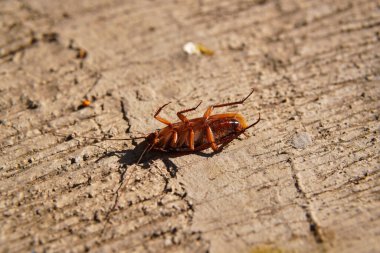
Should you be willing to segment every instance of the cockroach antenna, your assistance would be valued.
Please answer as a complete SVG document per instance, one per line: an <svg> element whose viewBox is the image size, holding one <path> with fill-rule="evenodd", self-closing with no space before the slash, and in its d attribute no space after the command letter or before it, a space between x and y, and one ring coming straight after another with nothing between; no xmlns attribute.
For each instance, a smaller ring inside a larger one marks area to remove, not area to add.
<svg viewBox="0 0 380 253"><path fill-rule="evenodd" d="M144 150L139 157L136 163L137 164L139 164L144 155L148 152L153 148L153 145L151 144L147 144L147 145Z"/></svg>
<svg viewBox="0 0 380 253"><path fill-rule="evenodd" d="M84 136L79 136L77 137L85 139L102 140L109 140L114 141L112 140L118 141L127 140L144 139L147 137L145 136L134 137L128 138L106 138L102 137L100 138ZM70 139L73 139L76 138L71 136L74 134L66 135L58 133L53 133L53 135L67 138L70 137Z"/></svg>

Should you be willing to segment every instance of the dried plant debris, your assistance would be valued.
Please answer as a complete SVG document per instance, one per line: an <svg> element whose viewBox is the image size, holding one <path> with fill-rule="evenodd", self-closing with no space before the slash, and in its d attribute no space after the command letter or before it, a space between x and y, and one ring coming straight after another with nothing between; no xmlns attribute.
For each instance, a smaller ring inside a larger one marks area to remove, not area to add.
<svg viewBox="0 0 380 253"><path fill-rule="evenodd" d="M79 105L77 109L79 110L87 107L90 107L92 103L91 102L91 101L87 99L83 99L85 100L82 100L81 104Z"/></svg>
<svg viewBox="0 0 380 253"><path fill-rule="evenodd" d="M86 99L82 101L82 105L83 107L87 107L91 105L91 101L87 99Z"/></svg>
<svg viewBox="0 0 380 253"><path fill-rule="evenodd" d="M87 51L85 49L81 48L77 48L77 53L76 57L79 59L85 59L87 56Z"/></svg>
<svg viewBox="0 0 380 253"><path fill-rule="evenodd" d="M198 43L190 42L186 42L188 43L184 44L183 49L187 54L192 55L203 55L212 56L214 53L214 51L208 48L202 44Z"/></svg>

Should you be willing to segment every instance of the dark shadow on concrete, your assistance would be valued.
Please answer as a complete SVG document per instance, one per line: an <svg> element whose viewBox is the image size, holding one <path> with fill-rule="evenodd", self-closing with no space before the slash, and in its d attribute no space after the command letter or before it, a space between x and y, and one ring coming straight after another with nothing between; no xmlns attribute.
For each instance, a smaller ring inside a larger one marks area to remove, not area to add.
<svg viewBox="0 0 380 253"><path fill-rule="evenodd" d="M172 177L175 177L178 170L178 166L173 162L169 159L172 158L187 155L191 153L196 154L203 157L211 157L220 152L215 152L207 153L203 151L193 152L168 152L152 150L144 154L144 155L139 163L144 169L148 169L153 161L158 159L162 161L165 165L167 170ZM126 150L118 151L105 152L96 162L107 157L115 156L119 156L119 161L122 165L127 166L135 164L138 160L140 156L144 151L147 146L147 141L143 141L136 145L134 149L130 149Z"/></svg>

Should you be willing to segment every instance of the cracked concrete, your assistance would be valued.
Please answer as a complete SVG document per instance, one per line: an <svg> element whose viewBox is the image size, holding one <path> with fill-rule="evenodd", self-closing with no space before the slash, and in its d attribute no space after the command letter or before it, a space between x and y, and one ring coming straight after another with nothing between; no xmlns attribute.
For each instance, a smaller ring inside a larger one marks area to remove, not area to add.
<svg viewBox="0 0 380 253"><path fill-rule="evenodd" d="M294 185L303 202L304 203L300 203L301 208L304 210L307 221L309 224L310 231L312 234L314 238L316 243L321 245L321 251L325 251L323 247L323 243L324 241L322 237L322 233L320 228L312 213L311 214L311 209L309 200L306 195L305 192L300 185L301 181L295 169L293 159L289 157L288 161L291 167L291 171L292 177L294 181Z"/></svg>
<svg viewBox="0 0 380 253"><path fill-rule="evenodd" d="M379 235L379 135L380 67L378 1L286 0L250 1L127 1L19 1L0 1L0 252L240 252L380 252ZM176 112L203 102L198 110L189 114L189 118L201 116L208 105L239 100L253 88L255 92L243 105L215 110L240 111L249 122L254 122L260 112L262 120L248 135L232 142L220 153L213 155L211 151L181 156L149 152L139 166L135 164L145 145L139 140L110 141L105 138L122 139L141 136L164 126L151 117L157 108L168 102L172 102L161 114L174 122L178 121ZM181 48L188 40L201 43L216 52L213 56L189 56ZM91 100L91 106L81 106L83 99Z"/></svg>

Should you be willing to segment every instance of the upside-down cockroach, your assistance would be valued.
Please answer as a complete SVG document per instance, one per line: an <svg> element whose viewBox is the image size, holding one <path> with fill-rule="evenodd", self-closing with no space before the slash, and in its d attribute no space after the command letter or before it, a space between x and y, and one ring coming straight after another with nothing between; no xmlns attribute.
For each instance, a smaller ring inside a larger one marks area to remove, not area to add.
<svg viewBox="0 0 380 253"><path fill-rule="evenodd" d="M230 112L221 114L210 115L214 108L243 104L251 95L253 92L252 90L244 99L234 102L219 104L209 106L202 117L189 119L183 114L195 110L200 106L201 102L195 107L177 112L177 115L181 122L173 123L159 116L162 109L170 103L165 104L158 109L153 117L167 126L145 136L131 138L113 139L102 139L105 140L126 140L145 139L147 145L139 157L136 163L138 164L146 153L152 150L183 154L195 152L210 148L215 152L221 151L225 146L245 132L248 129L256 125L260 120L260 113L257 120L249 126L242 114ZM97 139L90 137L84 137L82 138Z"/></svg>
<svg viewBox="0 0 380 253"><path fill-rule="evenodd" d="M195 107L177 112L177 115L181 122L173 123L159 116L162 109L170 103L165 104L158 109L153 117L167 126L150 134L146 137L138 137L146 139L147 146L138 159L137 164L140 162L144 154L152 150L156 150L168 152L174 152L189 153L203 150L211 147L214 152L222 151L223 147L242 134L248 129L256 125L260 120L260 113L258 118L253 124L248 125L244 117L239 113L227 113L211 115L214 108L243 104L253 92L252 90L245 98L239 101L235 102L219 104L209 106L202 117L192 119L188 119L184 114L185 113L196 110L202 102Z"/></svg>

